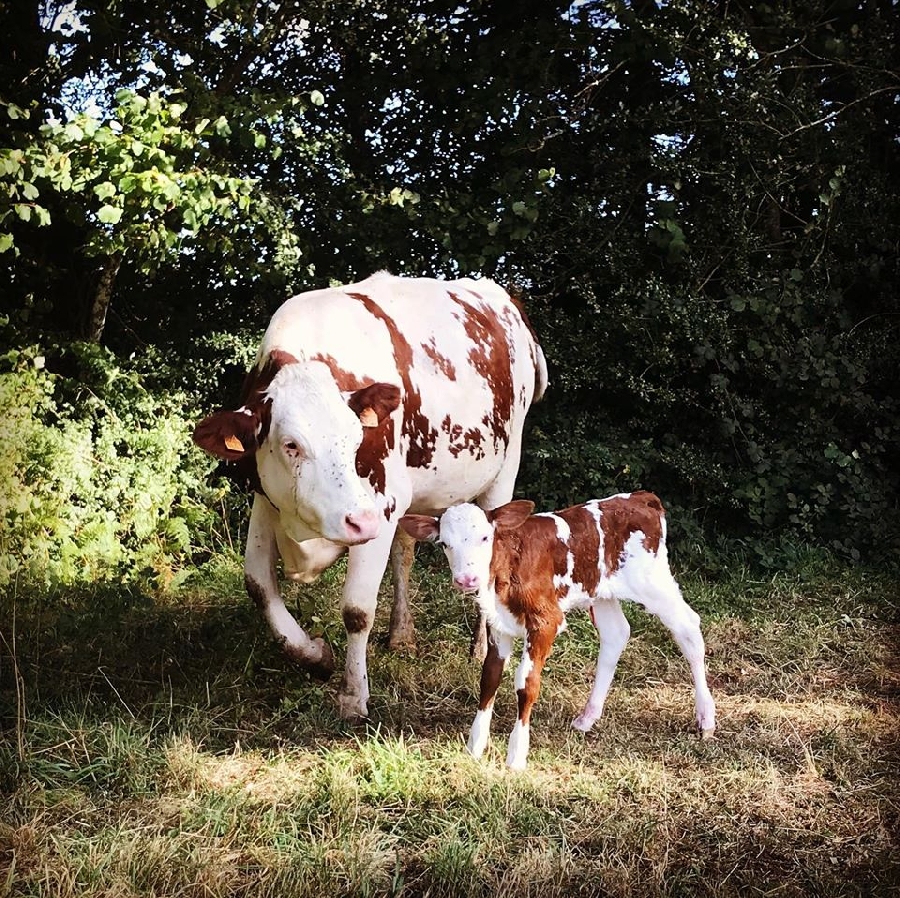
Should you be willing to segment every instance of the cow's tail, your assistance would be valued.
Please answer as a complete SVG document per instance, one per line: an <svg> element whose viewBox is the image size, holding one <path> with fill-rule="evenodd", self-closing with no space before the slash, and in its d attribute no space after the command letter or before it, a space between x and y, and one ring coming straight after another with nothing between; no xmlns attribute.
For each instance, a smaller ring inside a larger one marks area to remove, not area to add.
<svg viewBox="0 0 900 898"><path fill-rule="evenodd" d="M548 386L548 370L545 356L540 345L535 341L535 389L532 402L537 402L541 400L545 393Z"/></svg>

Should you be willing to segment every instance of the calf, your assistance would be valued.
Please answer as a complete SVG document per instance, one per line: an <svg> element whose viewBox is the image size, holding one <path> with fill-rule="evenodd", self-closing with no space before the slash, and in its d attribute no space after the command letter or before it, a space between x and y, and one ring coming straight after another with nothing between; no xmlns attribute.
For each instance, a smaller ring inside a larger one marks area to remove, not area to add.
<svg viewBox="0 0 900 898"><path fill-rule="evenodd" d="M712 736L715 726L715 706L705 678L705 647L698 616L685 601L667 563L665 512L658 496L642 491L593 501L553 513L533 514L534 502L515 500L489 512L469 503L451 507L439 518L422 515L405 515L399 523L415 539L437 541L448 556L455 588L474 593L488 623L489 649L482 669L479 707L466 745L473 757L480 757L487 744L495 694L515 637L525 637L523 655L515 675L519 714L510 739L506 764L513 769L524 769L527 759L531 710L539 694L541 672L555 638L565 627L565 613L573 608L586 608L602 639L593 689L582 713L571 723L574 728L588 732L600 715L620 656L631 632L618 600L637 601L669 629L690 665L695 689L696 721L704 739Z"/></svg>

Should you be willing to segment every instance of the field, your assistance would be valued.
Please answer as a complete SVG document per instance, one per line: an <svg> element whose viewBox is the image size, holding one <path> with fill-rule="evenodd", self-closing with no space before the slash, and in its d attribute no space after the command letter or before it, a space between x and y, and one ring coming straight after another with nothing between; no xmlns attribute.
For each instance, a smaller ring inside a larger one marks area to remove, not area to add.
<svg viewBox="0 0 900 898"><path fill-rule="evenodd" d="M335 681L323 687L285 663L245 594L238 559L222 558L177 597L113 589L40 595L13 591L0 602L0 896L230 896L564 896L895 895L900 884L900 644L897 582L890 577L809 560L788 574L757 580L740 568L722 583L680 573L686 596L702 616L720 725L716 739L702 743L692 730L692 698L686 665L663 628L637 610L629 611L633 635L617 674L604 717L587 737L568 728L589 690L597 646L587 617L573 615L550 660L534 719L528 772L511 775L502 765L516 707L509 671L500 689L491 748L478 763L465 754L463 741L474 711L479 668L466 657L473 610L449 589L441 560L425 550L414 571L418 653L393 655L385 646L389 582L385 583L370 654L371 718L366 725L348 726L334 712ZM343 569L339 565L314 586L289 589L292 605L342 652L337 602Z"/></svg>

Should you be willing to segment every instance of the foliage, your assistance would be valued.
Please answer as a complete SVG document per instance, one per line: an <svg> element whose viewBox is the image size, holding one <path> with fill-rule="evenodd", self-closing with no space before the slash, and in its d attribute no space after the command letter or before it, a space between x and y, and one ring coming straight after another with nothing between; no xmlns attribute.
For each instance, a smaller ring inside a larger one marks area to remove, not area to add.
<svg viewBox="0 0 900 898"><path fill-rule="evenodd" d="M208 462L193 451L184 411L185 396L170 392L164 396L146 391L137 372L115 361L109 352L89 344L69 344L64 349L29 347L6 354L0 374L0 415L4 428L4 450L0 471L0 588L11 584L62 584L142 579L168 589L184 579L187 569L221 544L221 503L226 491L207 486ZM69 370L66 374L48 372L48 355L53 368Z"/></svg>
<svg viewBox="0 0 900 898"><path fill-rule="evenodd" d="M900 545L900 432L897 425L900 210L894 172L900 163L899 11L887 3L824 2L717 6L692 0L489 3L418 0L398 2L146 4L143 0L79 0L58 17L54 5L17 19L0 6L23 51L0 62L9 91L0 124L5 186L18 192L5 207L18 254L0 253L0 292L28 346L52 332L61 343L77 335L106 275L112 306L102 339L123 358L157 346L180 389L193 392L197 357L201 355L204 399L233 400L239 378L232 364L216 372L210 335L256 333L289 292L354 279L382 267L409 274L485 274L519 287L550 362L552 390L533 415L518 489L547 507L638 485L659 491L691 546L734 538L777 565L772 546L808 541L853 557L896 559ZM33 166L57 158L51 145L88 175L81 191L33 175ZM169 181L152 178L152 153Z"/></svg>

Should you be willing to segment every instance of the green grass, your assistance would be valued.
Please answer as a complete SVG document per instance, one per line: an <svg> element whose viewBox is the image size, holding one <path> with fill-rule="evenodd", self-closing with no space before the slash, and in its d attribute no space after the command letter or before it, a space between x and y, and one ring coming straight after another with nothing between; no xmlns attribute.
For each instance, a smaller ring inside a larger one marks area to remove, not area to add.
<svg viewBox="0 0 900 898"><path fill-rule="evenodd" d="M681 576L686 595L705 620L711 685L720 711L718 737L708 744L695 738L687 667L662 626L630 609L633 632L602 719L586 738L568 727L589 692L597 646L588 620L573 614L551 657L535 715L528 772L511 775L502 764L515 710L509 672L500 690L492 744L478 763L466 755L463 741L474 712L479 670L466 656L474 614L450 589L440 561L425 551L416 570L414 600L419 640L416 656L391 654L385 647L388 601L381 605L370 651L371 719L367 725L348 726L334 712L336 681L322 687L284 662L244 592L237 561L220 558L177 597L102 589L90 593L6 594L0 605L0 896L274 896L580 896L893 895L900 882L900 626L897 583L887 575L815 564L763 581L738 568L726 583ZM339 565L313 587L289 587L290 601L342 652L343 637L337 605L343 571Z"/></svg>

